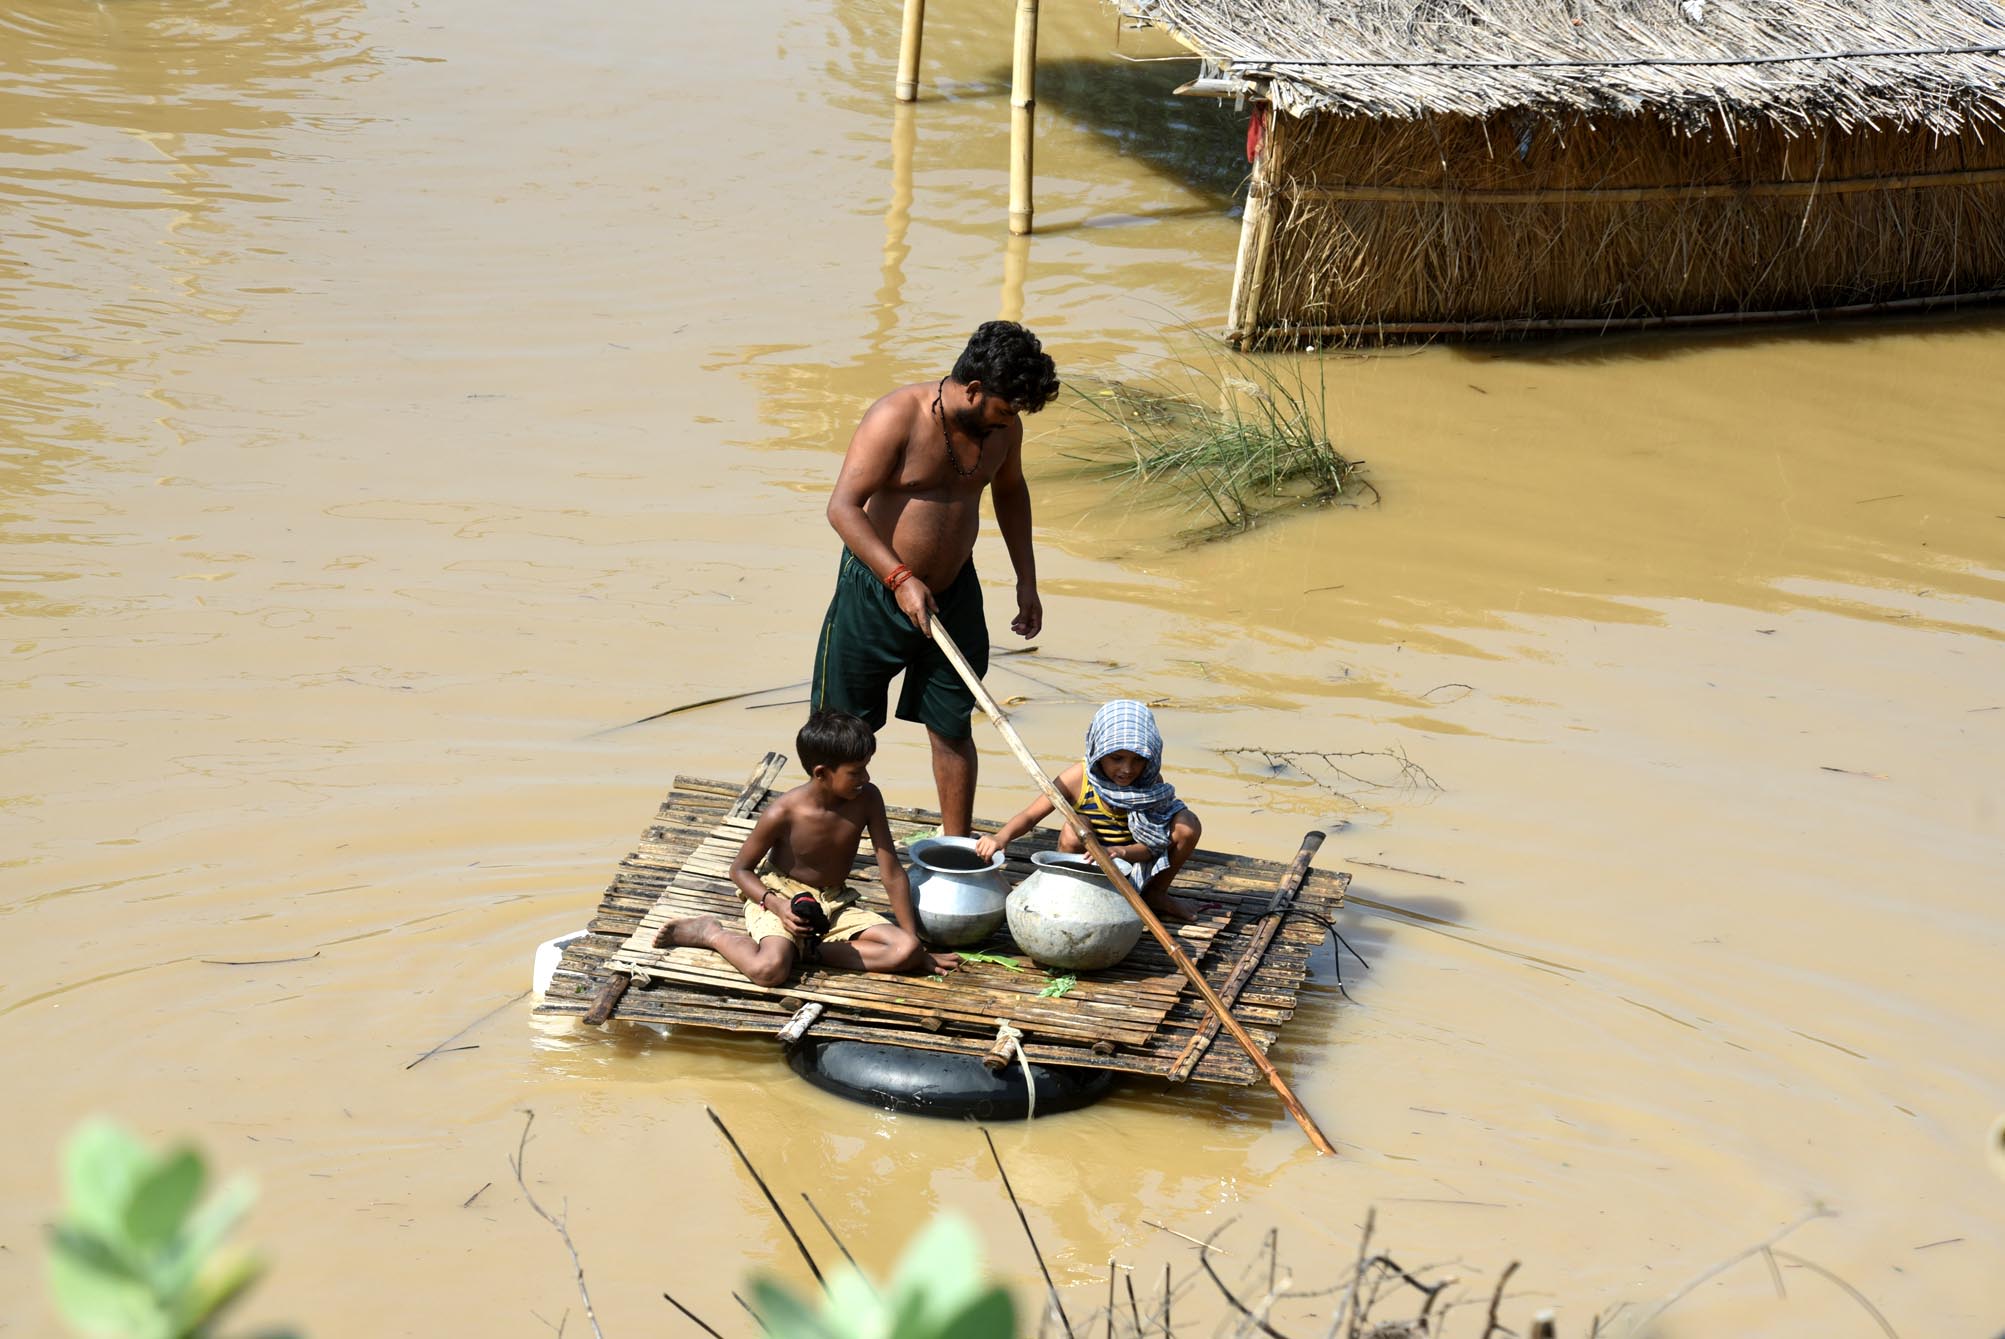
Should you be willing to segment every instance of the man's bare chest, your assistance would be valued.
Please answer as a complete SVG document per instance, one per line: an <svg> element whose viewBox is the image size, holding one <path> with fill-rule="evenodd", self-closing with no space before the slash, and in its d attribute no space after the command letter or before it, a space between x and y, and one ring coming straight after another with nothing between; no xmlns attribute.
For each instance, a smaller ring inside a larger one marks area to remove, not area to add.
<svg viewBox="0 0 2005 1339"><path fill-rule="evenodd" d="M978 447L963 442L953 453L936 435L929 441L924 439L906 444L895 480L897 490L914 496L942 500L961 498L974 502L992 481L1004 454L1002 445L992 439Z"/></svg>

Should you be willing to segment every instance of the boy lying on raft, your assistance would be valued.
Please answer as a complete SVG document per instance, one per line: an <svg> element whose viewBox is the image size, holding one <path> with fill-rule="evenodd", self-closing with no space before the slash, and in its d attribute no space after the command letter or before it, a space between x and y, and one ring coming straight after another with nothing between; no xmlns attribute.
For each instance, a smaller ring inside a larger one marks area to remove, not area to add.
<svg viewBox="0 0 2005 1339"><path fill-rule="evenodd" d="M705 947L716 951L756 985L771 987L785 982L802 956L839 969L912 974L942 973L958 965L959 955L929 952L919 941L907 876L900 866L880 791L869 782L867 765L875 750L874 734L862 720L845 712L814 712L796 737L796 753L811 779L768 804L732 863L730 874L745 902L745 931L726 927L709 915L668 922L656 936L655 945ZM881 878L897 923L862 908L846 880L866 829L871 834Z"/></svg>

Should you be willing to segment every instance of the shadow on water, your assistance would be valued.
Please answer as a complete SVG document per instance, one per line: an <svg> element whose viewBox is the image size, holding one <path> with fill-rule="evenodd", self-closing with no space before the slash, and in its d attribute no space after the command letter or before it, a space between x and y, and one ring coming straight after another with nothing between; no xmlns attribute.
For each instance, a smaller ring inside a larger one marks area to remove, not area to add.
<svg viewBox="0 0 2005 1339"><path fill-rule="evenodd" d="M1339 1112L1327 1099L1329 1088L1316 1077L1321 1071L1342 1065L1346 1013L1384 1003L1368 969L1359 965L1358 956L1374 965L1384 958L1401 930L1457 925L1465 907L1454 899L1434 895L1402 898L1394 911L1390 904L1352 905L1337 915L1335 929L1343 943L1327 933L1322 945L1310 953L1310 972L1300 985L1291 1016L1267 1055L1293 1089L1308 1102L1319 1122L1335 1122ZM1130 1078L1119 1087L1113 1100L1126 1109L1186 1117L1199 1113L1241 1132L1238 1136L1250 1148L1261 1125L1280 1125L1290 1119L1276 1094L1261 1081L1237 1088L1200 1083L1172 1085L1158 1079ZM1222 1033L1213 1044L1224 1048L1234 1044Z"/></svg>
<svg viewBox="0 0 2005 1339"><path fill-rule="evenodd" d="M1756 325L1698 327L1600 334L1583 332L1533 336L1519 340L1454 343L1450 346L1457 355L1470 361L1569 364L1664 361L1693 354L1729 350L1750 350L1788 345L1844 345L1898 336L1917 337L1993 334L2005 329L2005 301L1936 312L1851 316Z"/></svg>
<svg viewBox="0 0 2005 1339"><path fill-rule="evenodd" d="M1037 71L1037 93L1040 106L1115 144L1120 154L1205 197L1218 208L1226 208L1242 197L1249 172L1244 150L1249 115L1213 98L1176 97L1172 91L1196 66L1075 58L1040 61ZM998 76L1007 87L1009 75L1006 69ZM1203 212L1196 207L1178 212Z"/></svg>

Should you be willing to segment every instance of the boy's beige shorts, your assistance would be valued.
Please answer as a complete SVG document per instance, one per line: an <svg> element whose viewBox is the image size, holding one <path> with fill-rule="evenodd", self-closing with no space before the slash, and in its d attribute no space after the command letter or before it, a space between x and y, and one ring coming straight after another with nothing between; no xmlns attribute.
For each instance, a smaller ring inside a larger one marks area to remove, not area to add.
<svg viewBox="0 0 2005 1339"><path fill-rule="evenodd" d="M778 873L762 872L759 877L763 885L789 902L800 893L812 893L822 906L831 927L820 939L825 943L848 941L875 925L891 923L888 918L859 906L857 893L845 882L825 891ZM756 942L770 937L791 937L780 917L766 906L746 902L744 916L747 932Z"/></svg>

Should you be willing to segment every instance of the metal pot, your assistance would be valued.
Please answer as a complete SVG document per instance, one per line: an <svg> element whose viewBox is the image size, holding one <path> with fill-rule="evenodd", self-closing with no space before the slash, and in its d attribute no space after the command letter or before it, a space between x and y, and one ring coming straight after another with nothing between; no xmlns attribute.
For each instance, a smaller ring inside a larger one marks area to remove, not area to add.
<svg viewBox="0 0 2005 1339"><path fill-rule="evenodd" d="M1089 858L1052 851L1038 853L1032 857L1036 869L1008 896L1007 915L1010 931L1019 948L1042 966L1073 970L1092 970L1111 966L1123 960L1138 942L1144 930L1143 921Z"/></svg>
<svg viewBox="0 0 2005 1339"><path fill-rule="evenodd" d="M916 912L923 935L932 944L949 948L972 945L991 935L1003 922L1009 885L1002 871L1005 857L999 852L985 863L976 855L974 838L941 836L922 839L907 847L912 866L909 877Z"/></svg>

